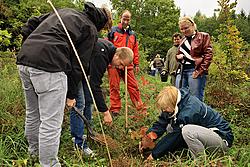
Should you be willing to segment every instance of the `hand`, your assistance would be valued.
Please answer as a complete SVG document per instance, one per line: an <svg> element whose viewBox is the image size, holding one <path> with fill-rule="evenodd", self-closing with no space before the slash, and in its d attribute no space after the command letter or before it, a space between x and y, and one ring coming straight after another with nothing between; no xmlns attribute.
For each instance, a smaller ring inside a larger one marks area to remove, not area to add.
<svg viewBox="0 0 250 167"><path fill-rule="evenodd" d="M142 139L140 143L139 144L139 151L142 152L144 148L145 149L148 149L146 148L153 149L155 146L155 144L153 140L155 139L150 139L152 138L148 137L148 135L145 135Z"/></svg>
<svg viewBox="0 0 250 167"><path fill-rule="evenodd" d="M202 71L204 70L199 71L195 70L192 74L193 79L195 79L204 72Z"/></svg>
<svg viewBox="0 0 250 167"><path fill-rule="evenodd" d="M176 58L182 60L184 56L183 54L180 54L176 55Z"/></svg>
<svg viewBox="0 0 250 167"><path fill-rule="evenodd" d="M166 71L162 71L161 74L161 75L165 75L167 72Z"/></svg>
<svg viewBox="0 0 250 167"><path fill-rule="evenodd" d="M154 159L152 156L152 154L151 154L147 157L146 161L150 161Z"/></svg>
<svg viewBox="0 0 250 167"><path fill-rule="evenodd" d="M109 126L112 125L112 117L108 109L107 111L103 113L104 115L104 119L103 117L104 121L104 125L105 124Z"/></svg>
<svg viewBox="0 0 250 167"><path fill-rule="evenodd" d="M138 74L140 70L139 65L136 65L135 68L135 73Z"/></svg>
<svg viewBox="0 0 250 167"><path fill-rule="evenodd" d="M66 106L70 108L74 107L76 104L76 100L75 99L71 99L67 98L66 101Z"/></svg>

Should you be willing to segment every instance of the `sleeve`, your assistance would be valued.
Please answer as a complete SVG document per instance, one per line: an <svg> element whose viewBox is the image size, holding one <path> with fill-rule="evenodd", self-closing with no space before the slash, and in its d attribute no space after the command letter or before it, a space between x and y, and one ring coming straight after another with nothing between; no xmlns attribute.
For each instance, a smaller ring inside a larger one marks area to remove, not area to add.
<svg viewBox="0 0 250 167"><path fill-rule="evenodd" d="M107 35L107 37L109 41L113 43L114 35L114 31L115 33L114 28L113 26L111 30Z"/></svg>
<svg viewBox="0 0 250 167"><path fill-rule="evenodd" d="M24 42L33 31L39 26L41 22L45 20L50 14L51 13L46 13L48 14L44 14L40 16L36 16L29 19L28 20L22 28L21 31L21 33L23 37L23 41L21 42Z"/></svg>
<svg viewBox="0 0 250 167"><path fill-rule="evenodd" d="M86 73L88 71L89 67L89 63L92 53L95 43L97 39L95 32L91 28L90 30L82 35L82 40L77 43L76 46L77 51L81 62ZM77 87L79 83L82 79L83 73L78 61L76 57L74 52L72 50L71 57L71 61L72 71L67 75L68 77L68 89L67 98L73 99L76 97L77 93Z"/></svg>
<svg viewBox="0 0 250 167"><path fill-rule="evenodd" d="M76 70L72 70L67 76L68 83L68 87L67 98L71 99L75 99L77 95L78 89L78 85L83 78L82 72L79 65L78 65L79 66L78 68L80 69Z"/></svg>
<svg viewBox="0 0 250 167"><path fill-rule="evenodd" d="M201 64L201 67L203 71L207 71L209 66L210 66L212 59L213 55L211 42L210 35L206 33L204 36L203 41L203 60Z"/></svg>
<svg viewBox="0 0 250 167"><path fill-rule="evenodd" d="M94 98L99 112L104 112L108 110L108 108L106 105L103 95L101 87L103 77L105 72L108 65L107 60L106 62L104 52L98 52L99 55L97 55L91 60L90 67L90 82L91 88L93 92Z"/></svg>
<svg viewBox="0 0 250 167"><path fill-rule="evenodd" d="M162 71L170 72L169 71L169 62L170 50L168 50L164 64L164 67Z"/></svg>
<svg viewBox="0 0 250 167"><path fill-rule="evenodd" d="M160 116L159 117L158 121L154 122L151 128L149 128L149 131L148 129L147 134L151 132L155 132L157 134L157 138L161 137L166 131L166 128L168 124L170 121L169 117L168 119L168 114L166 112L162 112Z"/></svg>
<svg viewBox="0 0 250 167"><path fill-rule="evenodd" d="M139 66L139 55L138 42L136 39L136 36L134 36L135 40L134 38L135 42L135 44L133 50L132 48L134 55L133 64L137 66L138 64Z"/></svg>

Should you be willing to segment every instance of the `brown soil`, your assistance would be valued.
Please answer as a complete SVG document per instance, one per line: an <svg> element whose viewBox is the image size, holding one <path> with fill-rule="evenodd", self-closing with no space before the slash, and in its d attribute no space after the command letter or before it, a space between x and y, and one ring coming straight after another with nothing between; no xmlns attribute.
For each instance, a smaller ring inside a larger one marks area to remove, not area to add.
<svg viewBox="0 0 250 167"><path fill-rule="evenodd" d="M119 143L115 140L109 136L107 135L105 135L106 140L109 148L114 150L119 148ZM105 145L105 141L103 135L101 134L96 133L94 137L91 137L93 140L101 144Z"/></svg>

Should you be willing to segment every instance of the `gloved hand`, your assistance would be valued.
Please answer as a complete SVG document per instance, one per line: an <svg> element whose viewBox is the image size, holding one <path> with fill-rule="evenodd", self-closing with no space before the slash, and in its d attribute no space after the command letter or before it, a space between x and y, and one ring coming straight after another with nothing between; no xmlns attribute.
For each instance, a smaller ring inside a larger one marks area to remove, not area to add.
<svg viewBox="0 0 250 167"><path fill-rule="evenodd" d="M155 146L154 140L157 139L157 134L154 132L150 132L150 133L144 136L139 144L139 151L142 152L143 150L144 149L148 149L146 148L150 149L153 149Z"/></svg>

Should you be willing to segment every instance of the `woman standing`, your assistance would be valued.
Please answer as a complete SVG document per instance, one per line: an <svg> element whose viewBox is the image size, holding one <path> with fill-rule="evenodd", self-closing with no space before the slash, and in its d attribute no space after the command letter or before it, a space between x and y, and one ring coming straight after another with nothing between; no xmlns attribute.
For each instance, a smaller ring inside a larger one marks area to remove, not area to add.
<svg viewBox="0 0 250 167"><path fill-rule="evenodd" d="M210 34L203 32L198 32L195 23L189 16L185 16L179 19L179 26L180 30L184 37L180 45L179 46L178 51L176 57L179 62L181 62L181 67L180 65L177 71L176 84L177 88L185 87L189 87L191 94L195 96L202 101L204 97L204 91L206 83L206 76L208 73L208 69L213 57L212 48L210 41Z"/></svg>

